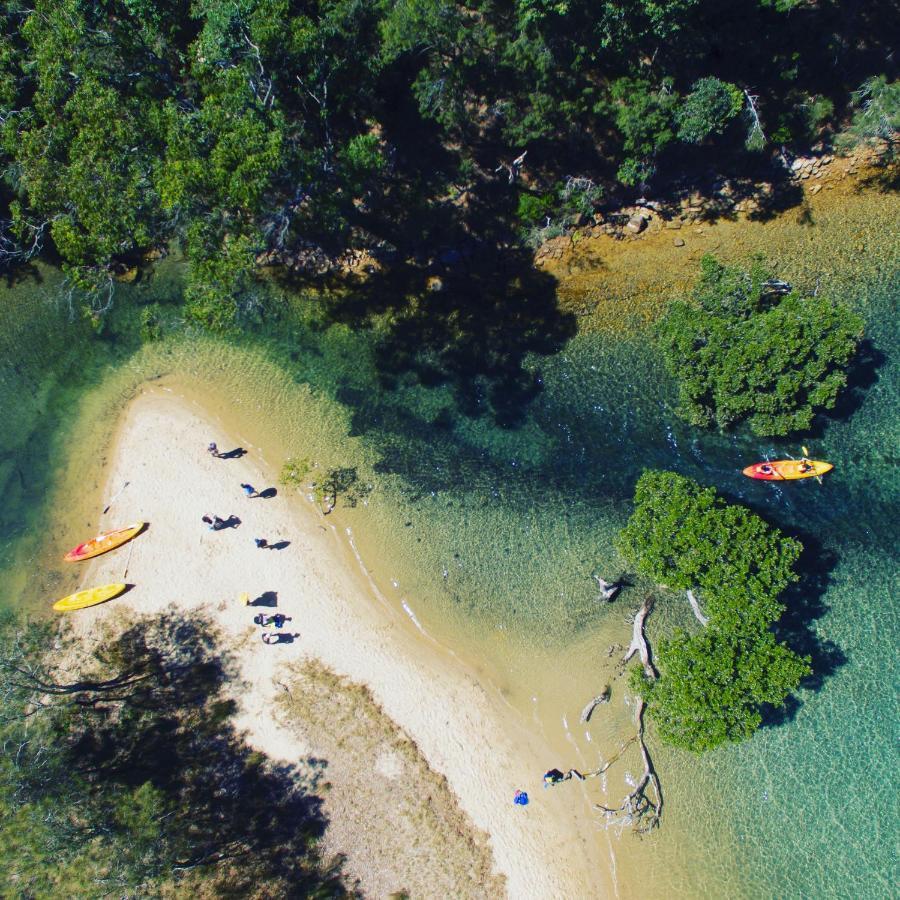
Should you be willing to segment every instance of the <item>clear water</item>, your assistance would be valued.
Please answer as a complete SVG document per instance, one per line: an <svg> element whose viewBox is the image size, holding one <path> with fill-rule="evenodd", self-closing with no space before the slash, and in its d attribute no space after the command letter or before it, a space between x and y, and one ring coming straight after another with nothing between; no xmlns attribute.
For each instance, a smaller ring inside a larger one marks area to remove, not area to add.
<svg viewBox="0 0 900 900"><path fill-rule="evenodd" d="M767 453L798 452L797 445L696 432L671 416L672 387L630 313L628 333L586 329L555 355L526 361L544 383L519 429L498 428L490 416L467 417L450 388L425 388L402 376L390 390L380 385L375 333L326 323L317 308L302 300L266 335L227 342L192 333L177 322L175 306L163 307L166 338L142 347L134 314L123 304L105 338L92 338L87 325L70 322L52 271L14 286L0 300L0 419L0 479L6 499L0 515L0 588L6 602L40 608L71 579L54 561L96 519L99 468L117 412L148 377L199 399L240 437L258 447L274 469L287 454L308 457L322 467L353 466L372 489L362 505L337 511L386 594L473 663L561 754L548 765L592 765L630 733L630 711L607 646L628 640L627 618L646 586L636 585L612 605L598 604L592 574L615 575L626 569L612 542L627 515L635 478L646 465L676 469L746 503L806 542L810 582L792 601L791 640L812 653L826 675L802 693L787 722L763 729L752 742L699 758L653 746L666 794L665 825L650 840L612 839L621 896L888 897L896 880L897 810L890 783L895 768L897 547L893 535L898 495L898 254L896 197L849 197L838 208L817 212L815 227L782 220L763 229L725 225L723 256L771 245L785 275L805 284L825 270L847 301L865 313L878 360L848 413L828 421L806 441L813 453L837 465L823 485L764 486L742 478L740 466ZM166 261L148 281L127 290L141 304L177 295L178 264ZM685 603L667 597L651 619L651 636L690 618ZM586 728L574 726L583 704L609 681L614 702ZM608 784L613 797L624 793L628 760ZM597 841L608 839L598 821Z"/></svg>

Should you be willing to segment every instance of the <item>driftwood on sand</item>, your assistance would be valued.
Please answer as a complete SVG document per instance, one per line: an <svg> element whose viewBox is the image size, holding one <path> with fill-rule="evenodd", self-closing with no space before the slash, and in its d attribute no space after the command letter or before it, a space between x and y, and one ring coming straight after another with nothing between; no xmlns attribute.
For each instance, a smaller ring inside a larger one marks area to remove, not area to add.
<svg viewBox="0 0 900 900"><path fill-rule="evenodd" d="M601 693L593 698L583 709L580 718L580 722L584 723L588 722L596 706L603 703L609 702L611 691L608 684Z"/></svg>
<svg viewBox="0 0 900 900"><path fill-rule="evenodd" d="M639 744L644 772L618 807L610 807L595 803L594 808L604 813L609 821L621 828L630 826L636 834L644 835L659 825L663 806L663 798L660 783L655 771L645 740L644 716L645 706L643 698L638 698L636 710L637 733L622 745L616 753L590 776L603 775L625 752L634 742ZM657 673L651 661L649 648L644 630L646 620L654 605L654 598L648 595L634 616L632 640L623 657L623 663L627 663L635 654L639 656L646 678L655 681Z"/></svg>
<svg viewBox="0 0 900 900"><path fill-rule="evenodd" d="M634 788L625 798L619 807L609 807L596 803L594 808L605 813L608 819L612 819L621 827L630 826L635 833L642 835L647 833L659 825L663 806L663 797L659 780L655 772L644 738L644 703L642 699L638 701L636 714L638 732L600 771L604 771L621 755L625 748L636 740L640 745L643 767L643 771Z"/></svg>

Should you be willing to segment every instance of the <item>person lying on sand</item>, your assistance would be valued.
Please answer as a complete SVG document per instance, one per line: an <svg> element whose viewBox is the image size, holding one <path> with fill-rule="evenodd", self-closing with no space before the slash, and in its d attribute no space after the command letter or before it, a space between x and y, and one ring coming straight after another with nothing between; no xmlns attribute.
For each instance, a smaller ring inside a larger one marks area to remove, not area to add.
<svg viewBox="0 0 900 900"><path fill-rule="evenodd" d="M558 769L554 768L545 773L543 779L545 788L561 783L574 777L581 781L585 780L585 776L577 770L572 768L565 774Z"/></svg>

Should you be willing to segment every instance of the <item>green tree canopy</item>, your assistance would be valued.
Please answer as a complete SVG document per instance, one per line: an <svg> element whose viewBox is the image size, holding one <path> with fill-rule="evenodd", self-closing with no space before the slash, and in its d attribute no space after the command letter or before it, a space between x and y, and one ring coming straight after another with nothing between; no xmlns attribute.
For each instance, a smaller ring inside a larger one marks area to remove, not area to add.
<svg viewBox="0 0 900 900"><path fill-rule="evenodd" d="M889 82L886 76L880 75L868 79L853 95L854 114L850 125L839 137L839 143L846 148L880 139L888 142L889 150L892 156L896 153L897 135L900 130L900 80Z"/></svg>
<svg viewBox="0 0 900 900"><path fill-rule="evenodd" d="M730 628L765 627L780 616L783 609L777 598L797 577L793 569L802 549L800 542L788 537L742 506L726 503L712 487L702 487L692 480L672 472L649 470L640 475L635 490L635 509L619 538L620 551L636 566L638 572L670 588L699 590L711 622Z"/></svg>
<svg viewBox="0 0 900 900"><path fill-rule="evenodd" d="M721 134L727 125L742 109L744 102L743 94L737 86L713 77L706 77L695 82L676 114L678 129L677 135L680 140L696 144L700 143L712 134Z"/></svg>
<svg viewBox="0 0 900 900"><path fill-rule="evenodd" d="M667 471L644 471L635 488L635 510L619 537L619 549L640 573L671 588L698 589L709 619L702 633L693 636L681 631L660 643L656 655L660 678L651 681L640 669L632 681L643 697L664 741L697 752L750 737L762 722L761 707L780 705L810 671L809 662L775 640L770 630L785 610L778 597L797 577L793 569L803 547L741 506L725 502L713 488L704 488L690 479Z"/></svg>
<svg viewBox="0 0 900 900"><path fill-rule="evenodd" d="M648 681L639 668L633 670L632 683L644 697L660 736L666 743L696 752L708 751L726 743L743 741L751 737L762 723L761 707L779 707L810 671L808 662L780 643L768 632L745 634L711 626L693 636L679 630L672 638L660 642L656 656L660 677L654 681Z"/></svg>
<svg viewBox="0 0 900 900"><path fill-rule="evenodd" d="M843 304L823 296L803 297L795 290L785 295L769 288L759 264L749 271L724 266L708 255L702 261L700 278L691 302L672 302L658 328L660 343L667 368L679 384L679 413L694 425L728 428L745 419L754 433L762 435L784 435L809 428L816 413L833 408L847 381L847 368L856 352L863 335L863 319Z"/></svg>

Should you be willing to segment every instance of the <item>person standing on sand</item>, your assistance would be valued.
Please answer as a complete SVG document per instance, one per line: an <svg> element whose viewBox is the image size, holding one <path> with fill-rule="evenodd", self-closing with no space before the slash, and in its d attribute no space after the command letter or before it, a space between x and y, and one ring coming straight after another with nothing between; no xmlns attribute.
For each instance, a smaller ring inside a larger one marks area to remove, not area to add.
<svg viewBox="0 0 900 900"><path fill-rule="evenodd" d="M268 543L266 539L260 538L255 538L254 540L255 544L258 549L265 549L268 547Z"/></svg>
<svg viewBox="0 0 900 900"><path fill-rule="evenodd" d="M218 450L216 442L210 442L207 449L210 454L215 458L220 458L221 455Z"/></svg>
<svg viewBox="0 0 900 900"><path fill-rule="evenodd" d="M254 498L260 496L257 490L251 485L243 482L240 486L244 492L247 498Z"/></svg>

